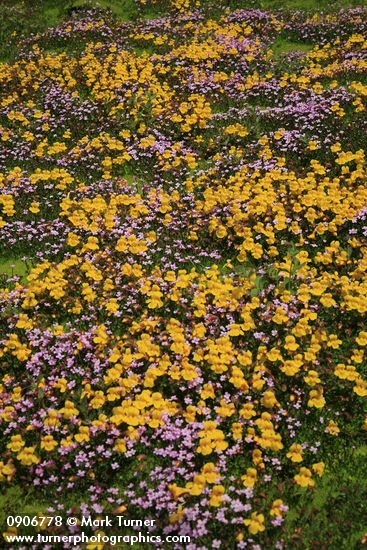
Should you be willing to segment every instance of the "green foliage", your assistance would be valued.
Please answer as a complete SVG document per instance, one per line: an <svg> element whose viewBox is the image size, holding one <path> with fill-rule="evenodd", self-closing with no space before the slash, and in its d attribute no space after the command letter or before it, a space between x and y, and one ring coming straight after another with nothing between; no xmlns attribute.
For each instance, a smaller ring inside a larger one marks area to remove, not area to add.
<svg viewBox="0 0 367 550"><path fill-rule="evenodd" d="M338 443L339 450L335 449L328 463L328 468L314 491L298 489L302 492L301 498L297 496L287 515L286 526L286 532L291 535L288 540L287 548L307 550L316 548L321 550L334 549L348 550L362 547L359 542L366 530L367 496L367 487L366 483L367 475L367 445L362 445L356 448L348 448L348 441Z"/></svg>
<svg viewBox="0 0 367 550"><path fill-rule="evenodd" d="M0 4L0 62L9 62L13 60L16 54L16 46L19 39L32 33L42 32L48 27L55 25L68 15L73 8L90 7L101 7L112 11L117 18L122 21L134 20L139 16L146 18L152 18L160 14L158 9L147 8L140 12L134 0L22 0L18 1L10 0L2 0ZM334 2L327 0L227 0L226 5L231 9L245 8L282 9L297 9L313 11L320 9L326 11L331 11L350 6L367 5L367 0L338 0ZM276 53L280 53L297 50L307 51L308 45L304 45L296 48L292 43L277 44ZM212 0L202 0L202 9L207 8L214 16L215 9Z"/></svg>
<svg viewBox="0 0 367 550"><path fill-rule="evenodd" d="M278 38L272 46L272 50L276 58L292 53L300 52L306 54L313 48L313 45L311 44L300 42L295 42L287 40L282 38Z"/></svg>
<svg viewBox="0 0 367 550"><path fill-rule="evenodd" d="M0 257L0 279L9 277L16 276L20 277L21 279L25 279L29 269L26 263L17 257L3 258Z"/></svg>
<svg viewBox="0 0 367 550"><path fill-rule="evenodd" d="M5 528L6 524L6 518L21 509L23 509L24 499L24 493L22 489L18 486L13 486L6 489L2 489L0 496L0 524L1 528Z"/></svg>
<svg viewBox="0 0 367 550"><path fill-rule="evenodd" d="M26 0L20 1L6 0L2 0L0 7L0 62L8 62L15 58L17 42L23 37L33 33L37 33L44 30L48 27L56 24L65 12L69 4L69 0L46 0L42 2L38 0Z"/></svg>
<svg viewBox="0 0 367 550"><path fill-rule="evenodd" d="M227 0L226 3L230 9L238 9L255 8L275 10L294 10L311 11L309 12L320 10L328 12L336 11L342 8L359 6L367 4L367 0L338 0L334 1L330 0Z"/></svg>

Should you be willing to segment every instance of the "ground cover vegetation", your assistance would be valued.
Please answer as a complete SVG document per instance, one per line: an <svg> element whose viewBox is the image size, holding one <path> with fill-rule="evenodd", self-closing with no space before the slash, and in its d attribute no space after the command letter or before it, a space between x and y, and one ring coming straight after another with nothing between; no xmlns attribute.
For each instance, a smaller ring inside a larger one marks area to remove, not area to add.
<svg viewBox="0 0 367 550"><path fill-rule="evenodd" d="M188 549L361 548L366 544L367 325L367 190L366 185L367 13L363 5L343 2L256 2L188 0L84 3L48 1L43 3L4 2L0 73L0 445L1 521L22 506L25 513L121 514L157 520L155 533L192 536ZM41 15L31 21L29 9Z"/></svg>

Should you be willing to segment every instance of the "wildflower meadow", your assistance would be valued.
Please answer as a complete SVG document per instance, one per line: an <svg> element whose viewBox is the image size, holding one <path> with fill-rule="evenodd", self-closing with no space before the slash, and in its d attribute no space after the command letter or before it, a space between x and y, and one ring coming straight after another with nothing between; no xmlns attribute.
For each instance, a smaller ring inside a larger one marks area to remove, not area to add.
<svg viewBox="0 0 367 550"><path fill-rule="evenodd" d="M367 82L367 6L364 2L296 0L130 0L95 2L3 0L0 11L0 548L106 550L111 548L212 550L362 549L367 543Z"/></svg>

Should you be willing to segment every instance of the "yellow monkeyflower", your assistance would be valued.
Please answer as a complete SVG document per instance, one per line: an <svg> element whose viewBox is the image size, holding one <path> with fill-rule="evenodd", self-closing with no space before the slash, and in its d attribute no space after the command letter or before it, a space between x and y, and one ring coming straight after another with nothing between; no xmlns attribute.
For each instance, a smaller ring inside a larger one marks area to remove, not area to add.
<svg viewBox="0 0 367 550"><path fill-rule="evenodd" d="M32 464L37 464L41 461L40 460L35 454L35 447L24 447L18 454L16 458L20 461L22 465L29 466L34 465Z"/></svg>
<svg viewBox="0 0 367 550"><path fill-rule="evenodd" d="M40 212L40 204L41 203L33 201L35 202L32 202L29 208L29 210L30 212L35 214Z"/></svg>
<svg viewBox="0 0 367 550"><path fill-rule="evenodd" d="M295 479L296 483L302 487L312 487L315 485L315 481L312 478L312 471L305 467L301 467L299 473L294 476L294 481Z"/></svg>
<svg viewBox="0 0 367 550"><path fill-rule="evenodd" d="M328 433L335 436L339 434L340 432L340 430L337 424L332 420L330 420L325 430Z"/></svg>
<svg viewBox="0 0 367 550"><path fill-rule="evenodd" d="M291 445L289 452L288 451L287 456L292 462L297 463L302 462L303 459L302 454L302 445L296 443Z"/></svg>
<svg viewBox="0 0 367 550"><path fill-rule="evenodd" d="M42 436L40 445L41 449L43 449L47 451L51 451L54 450L55 447L57 447L57 441L50 435L48 435L43 437Z"/></svg>
<svg viewBox="0 0 367 550"><path fill-rule="evenodd" d="M325 465L324 462L320 462L319 463L315 463L312 465L312 469L320 478L323 474L325 469Z"/></svg>
<svg viewBox="0 0 367 550"><path fill-rule="evenodd" d="M215 485L212 490L212 492L211 496L209 500L209 505L215 507L216 507L220 506L223 500L223 497L225 493L225 488L221 485Z"/></svg>
<svg viewBox="0 0 367 550"><path fill-rule="evenodd" d="M325 398L324 400L322 389L319 389L315 390L311 390L309 396L308 405L309 407L322 408L325 404Z"/></svg>
<svg viewBox="0 0 367 550"><path fill-rule="evenodd" d="M264 522L265 522L265 518L263 514L258 514L257 512L253 512L250 519L245 519L243 523L247 526L248 530L251 535L256 535L257 533L265 531L265 527Z"/></svg>

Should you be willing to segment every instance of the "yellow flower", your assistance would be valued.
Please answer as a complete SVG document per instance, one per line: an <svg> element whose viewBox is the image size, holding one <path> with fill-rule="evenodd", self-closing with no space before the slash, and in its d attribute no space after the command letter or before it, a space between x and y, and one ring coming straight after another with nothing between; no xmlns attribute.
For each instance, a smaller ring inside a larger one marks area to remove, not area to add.
<svg viewBox="0 0 367 550"><path fill-rule="evenodd" d="M277 324L285 324L288 320L288 318L285 311L282 307L278 307L277 306L275 315L273 317L273 321Z"/></svg>
<svg viewBox="0 0 367 550"><path fill-rule="evenodd" d="M157 285L153 285L151 290L147 294L149 297L148 304L148 308L150 309L154 309L162 307L164 305L162 300L163 294L160 290L159 286Z"/></svg>
<svg viewBox="0 0 367 550"><path fill-rule="evenodd" d="M172 513L169 517L169 523L172 524L180 523L184 518L185 516L185 511L182 506L179 506L176 511Z"/></svg>
<svg viewBox="0 0 367 550"><path fill-rule="evenodd" d="M83 251L91 250L92 251L99 250L98 238L93 236L89 236L87 241L84 245L83 247ZM75 238L74 241L75 243Z"/></svg>
<svg viewBox="0 0 367 550"><path fill-rule="evenodd" d="M84 441L88 442L90 439L88 426L81 426L79 429L79 433L75 434L74 439L78 442L80 443Z"/></svg>
<svg viewBox="0 0 367 550"><path fill-rule="evenodd" d="M302 462L303 459L302 454L302 446L299 444L292 444L290 448L290 450L287 454L287 456L292 462L297 463Z"/></svg>
<svg viewBox="0 0 367 550"><path fill-rule="evenodd" d="M322 408L325 404L325 398L324 400L322 389L319 389L315 390L311 390L309 396L308 405L309 407Z"/></svg>
<svg viewBox="0 0 367 550"><path fill-rule="evenodd" d="M282 507L284 507L284 503L281 499L277 499L273 501L270 511L270 515L273 516L278 517L282 517L284 513L284 510L282 510Z"/></svg>
<svg viewBox="0 0 367 550"><path fill-rule="evenodd" d="M319 149L319 146L317 141L315 140L310 140L307 148L311 151Z"/></svg>
<svg viewBox="0 0 367 550"><path fill-rule="evenodd" d="M7 448L13 452L17 453L25 446L25 442L23 440L21 435L13 435L11 438L10 443L7 444Z"/></svg>
<svg viewBox="0 0 367 550"><path fill-rule="evenodd" d="M94 543L88 543L86 546L86 550L103 550L104 546L105 546L103 542L98 542ZM100 535L100 539L101 538L106 534L102 531L97 531L93 534L96 536Z"/></svg>
<svg viewBox="0 0 367 550"><path fill-rule="evenodd" d="M340 430L337 424L332 420L330 420L325 430L326 432L332 435L338 435L340 432Z"/></svg>
<svg viewBox="0 0 367 550"><path fill-rule="evenodd" d="M48 435L41 438L41 442L40 446L42 450L43 449L47 451L52 451L56 446L57 448L57 443L51 435Z"/></svg>
<svg viewBox="0 0 367 550"><path fill-rule="evenodd" d="M289 351L294 351L299 348L299 346L296 341L296 340L293 335L289 335L285 337L285 343L284 348L288 350Z"/></svg>
<svg viewBox="0 0 367 550"><path fill-rule="evenodd" d="M295 479L296 483L302 487L312 487L316 484L312 478L312 473L309 469L305 467L301 467L300 472L294 476L294 481Z"/></svg>
<svg viewBox="0 0 367 550"><path fill-rule="evenodd" d="M353 387L353 391L359 396L362 397L366 397L367 395L367 381L364 380L360 378L359 377L356 381L356 385Z"/></svg>
<svg viewBox="0 0 367 550"><path fill-rule="evenodd" d="M40 460L39 459L34 453L35 453L35 447L24 447L21 451L17 456L17 458L21 463L21 464L26 466L30 466L34 464L38 464Z"/></svg>
<svg viewBox="0 0 367 550"><path fill-rule="evenodd" d="M305 382L310 386L312 387L315 386L321 382L321 381L318 374L315 370L310 370L304 378Z"/></svg>
<svg viewBox="0 0 367 550"><path fill-rule="evenodd" d="M241 440L242 439L243 427L241 423L235 422L237 423L233 423L232 426L231 430L232 432L233 438L237 440Z"/></svg>
<svg viewBox="0 0 367 550"><path fill-rule="evenodd" d="M359 332L358 336L356 339L356 343L361 346L367 346L367 333L366 331L362 331L360 332Z"/></svg>
<svg viewBox="0 0 367 550"><path fill-rule="evenodd" d="M72 232L71 231L68 235L67 240L67 244L70 246L74 247L78 245L80 241L80 237L74 233Z"/></svg>
<svg viewBox="0 0 367 550"><path fill-rule="evenodd" d="M0 481L2 481L7 480L5 481L11 482L13 478L16 471L16 469L11 459L5 465L3 461L0 461Z"/></svg>
<svg viewBox="0 0 367 550"><path fill-rule="evenodd" d="M255 535L260 532L263 532L265 529L264 521L265 521L264 515L253 512L250 519L246 519L245 518L244 523L248 528L248 530L251 535Z"/></svg>
<svg viewBox="0 0 367 550"><path fill-rule="evenodd" d="M2 533L3 537L4 537L5 541L10 542L10 538L8 541L8 537L12 537L17 535L17 528L15 527L8 527L6 531Z"/></svg>
<svg viewBox="0 0 367 550"><path fill-rule="evenodd" d="M94 409L98 409L102 407L104 404L106 400L104 393L100 390L99 390L97 391L96 391L93 398L92 398L90 402L90 406Z"/></svg>
<svg viewBox="0 0 367 550"><path fill-rule="evenodd" d="M29 206L29 210L30 212L35 214L40 212L39 202L32 202L30 208Z"/></svg>
<svg viewBox="0 0 367 550"><path fill-rule="evenodd" d="M200 454L207 455L211 454L214 450L217 451L223 451L228 447L228 443L225 441L225 437L223 432L215 427L217 426L216 422L212 421L205 421L203 425L203 429L199 433L200 438L199 443L197 450Z"/></svg>
<svg viewBox="0 0 367 550"><path fill-rule="evenodd" d="M282 129L276 131L274 134L274 138L275 140L279 140L283 138L285 134L285 130L284 128L280 128Z"/></svg>
<svg viewBox="0 0 367 550"><path fill-rule="evenodd" d="M257 470L254 468L249 467L251 468L247 468L246 473L246 474L241 477L242 482L243 480L243 485L247 488L252 488L255 486L257 479Z"/></svg>
<svg viewBox="0 0 367 550"><path fill-rule="evenodd" d="M253 417L256 416L256 412L253 404L251 403L245 403L240 410L240 416L241 416L247 420L249 420Z"/></svg>
<svg viewBox="0 0 367 550"><path fill-rule="evenodd" d="M114 450L119 451L117 452L124 453L127 449L126 444L124 440L125 439L117 438L114 446Z"/></svg>
<svg viewBox="0 0 367 550"><path fill-rule="evenodd" d="M328 337L327 345L328 347L332 347L333 349L337 349L341 346L339 345L343 342L334 334L330 334Z"/></svg>
<svg viewBox="0 0 367 550"><path fill-rule="evenodd" d="M261 403L267 408L271 408L279 404L273 391L269 390L267 390L263 395L261 399Z"/></svg>
<svg viewBox="0 0 367 550"><path fill-rule="evenodd" d="M59 412L67 419L71 419L74 416L78 416L79 412L72 401L66 400L63 408L61 408ZM56 419L56 414L55 417Z"/></svg>
<svg viewBox="0 0 367 550"><path fill-rule="evenodd" d="M265 466L263 461L263 457L262 453L260 449L254 449L254 451L252 453L252 460L255 466L256 466L260 469L264 469Z"/></svg>
<svg viewBox="0 0 367 550"><path fill-rule="evenodd" d="M213 487L211 496L209 500L209 505L214 507L218 507L222 503L223 497L225 493L225 488L221 485L217 485Z"/></svg>
<svg viewBox="0 0 367 550"><path fill-rule="evenodd" d="M324 462L320 462L318 463L314 463L312 466L312 470L320 477L322 476L324 472L325 466Z"/></svg>
<svg viewBox="0 0 367 550"><path fill-rule="evenodd" d="M167 486L174 499L175 500L176 500L181 496L190 492L189 491L187 488L183 488L178 486L175 484L171 484Z"/></svg>
<svg viewBox="0 0 367 550"><path fill-rule="evenodd" d="M210 483L211 484L216 483L217 479L218 481L219 474L217 473L217 469L214 463L210 462L204 465L201 471L201 472L205 479L206 483Z"/></svg>

